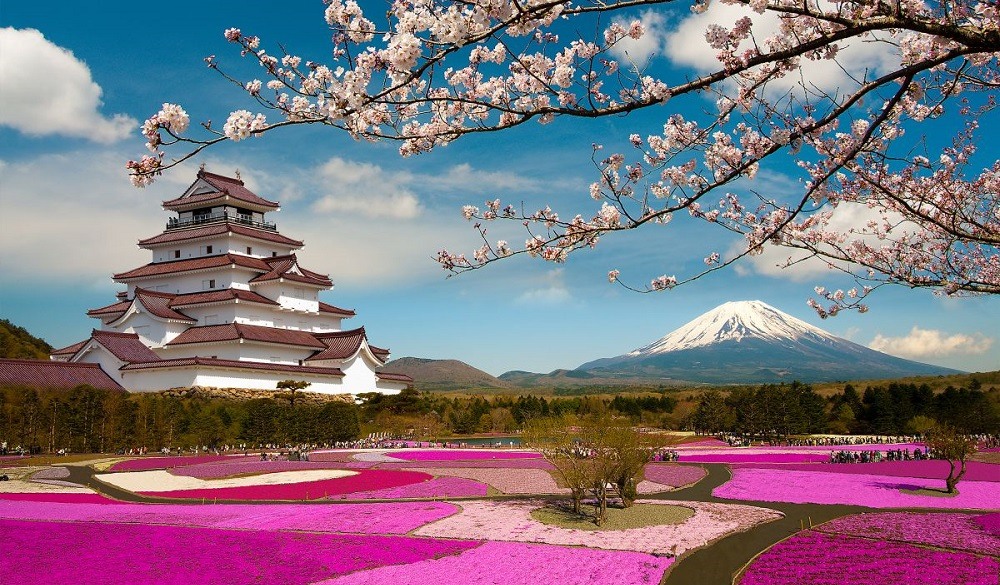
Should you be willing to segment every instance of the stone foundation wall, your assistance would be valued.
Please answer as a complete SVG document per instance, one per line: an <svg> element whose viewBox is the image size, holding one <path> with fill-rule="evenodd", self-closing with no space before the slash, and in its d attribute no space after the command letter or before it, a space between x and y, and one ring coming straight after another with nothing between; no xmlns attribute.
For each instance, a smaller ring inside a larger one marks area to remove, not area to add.
<svg viewBox="0 0 1000 585"><path fill-rule="evenodd" d="M269 398L280 402L287 401L291 393L283 390L270 390L235 388L220 388L195 386L188 388L174 388L159 393L164 396L195 398L196 397L245 401L256 399ZM354 403L354 397L350 394L327 394L312 392L307 390L297 390L295 399L297 404L322 404L330 402L339 402Z"/></svg>

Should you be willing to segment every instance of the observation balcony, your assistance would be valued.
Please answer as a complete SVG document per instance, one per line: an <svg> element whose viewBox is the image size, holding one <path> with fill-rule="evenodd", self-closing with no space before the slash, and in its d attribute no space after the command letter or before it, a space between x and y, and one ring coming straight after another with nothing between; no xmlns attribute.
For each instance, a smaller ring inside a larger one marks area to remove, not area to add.
<svg viewBox="0 0 1000 585"><path fill-rule="evenodd" d="M184 220L180 220L176 218L170 218L165 226L167 230L179 229L188 227L215 223L230 222L236 223L264 230L277 232L277 227L275 223L267 222L253 221L251 216L240 214L231 214L227 212L221 213L195 215L192 219Z"/></svg>

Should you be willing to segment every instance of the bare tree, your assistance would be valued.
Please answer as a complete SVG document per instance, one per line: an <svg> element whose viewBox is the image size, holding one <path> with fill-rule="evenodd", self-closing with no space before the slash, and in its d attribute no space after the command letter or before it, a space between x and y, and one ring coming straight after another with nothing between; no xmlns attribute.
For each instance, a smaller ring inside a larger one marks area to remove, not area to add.
<svg viewBox="0 0 1000 585"><path fill-rule="evenodd" d="M977 445L975 439L961 433L953 427L945 425L934 428L928 434L926 444L935 456L947 461L949 465L949 472L945 480L947 493L954 493L958 483L966 473L966 464L969 457L976 452Z"/></svg>

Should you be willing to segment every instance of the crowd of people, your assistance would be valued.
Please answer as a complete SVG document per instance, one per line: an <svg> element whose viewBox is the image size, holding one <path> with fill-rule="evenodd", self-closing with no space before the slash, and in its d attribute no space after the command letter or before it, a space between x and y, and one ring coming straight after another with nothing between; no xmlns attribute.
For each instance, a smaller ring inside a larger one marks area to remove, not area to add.
<svg viewBox="0 0 1000 585"><path fill-rule="evenodd" d="M853 451L837 451L831 452L830 463L872 463L884 461L902 461L923 460L932 459L929 450L917 448L912 450L904 448L883 451L877 450Z"/></svg>

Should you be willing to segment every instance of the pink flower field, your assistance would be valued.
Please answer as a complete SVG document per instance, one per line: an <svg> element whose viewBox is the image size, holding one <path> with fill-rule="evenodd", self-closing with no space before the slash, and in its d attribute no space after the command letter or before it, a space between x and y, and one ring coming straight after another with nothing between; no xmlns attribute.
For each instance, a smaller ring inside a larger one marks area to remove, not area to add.
<svg viewBox="0 0 1000 585"><path fill-rule="evenodd" d="M402 462L398 461L378 463L379 469L413 468L417 463L422 468L481 468L504 469L531 469L554 470L553 466L547 461L541 458L521 458L517 459L479 460L431 460L415 462Z"/></svg>
<svg viewBox="0 0 1000 585"><path fill-rule="evenodd" d="M115 500L96 493L27 492L25 493L8 493L0 492L0 500L8 500L61 503L115 504L122 503L118 500Z"/></svg>
<svg viewBox="0 0 1000 585"><path fill-rule="evenodd" d="M678 461L696 463L747 463L751 462L772 463L821 463L829 460L829 455L824 453L807 452L795 453L772 453L760 451L756 452L696 453L691 454L679 452Z"/></svg>
<svg viewBox="0 0 1000 585"><path fill-rule="evenodd" d="M235 487L138 492L147 495L165 498L223 500L303 500L318 499L336 495L395 487L426 481L433 478L430 474L408 471L361 469L357 474L347 477L305 482Z"/></svg>
<svg viewBox="0 0 1000 585"><path fill-rule="evenodd" d="M371 462L324 462L302 461L261 461L257 459L249 459L239 458L226 461L205 463L174 468L169 471L174 475L193 477L203 479L216 479L243 475L260 474L317 469L361 469L373 467L378 464Z"/></svg>
<svg viewBox="0 0 1000 585"><path fill-rule="evenodd" d="M349 493L338 497L344 499L394 499L476 497L486 496L488 492L488 486L483 483L459 477L446 477L433 478L427 481L399 486L373 490Z"/></svg>
<svg viewBox="0 0 1000 585"><path fill-rule="evenodd" d="M646 480L675 488L684 486L696 483L706 476L707 471L702 467L694 465L680 465L669 463L650 463L645 466L644 471L644 476Z"/></svg>
<svg viewBox="0 0 1000 585"><path fill-rule="evenodd" d="M4 533L4 547L18 553L0 555L0 575L18 577L11 581L26 585L61 583L100 583L110 585L188 585L192 583L256 584L261 583L304 585L357 571L397 564L405 564L454 555L479 546L479 542L451 540L447 541L394 536L317 534L300 532L231 530L160 525L118 524L111 529L105 524L82 522L53 522L0 520L0 533Z"/></svg>
<svg viewBox="0 0 1000 585"><path fill-rule="evenodd" d="M489 485L506 494L523 494L527 495L568 493L568 489L558 487L553 476L546 471L535 469L480 468L434 468L412 467L408 471L443 476L461 477Z"/></svg>
<svg viewBox="0 0 1000 585"><path fill-rule="evenodd" d="M230 459L231 457L223 455L192 455L190 456L151 456L123 461L120 461L112 465L108 470L112 472L133 471L139 471L169 468Z"/></svg>
<svg viewBox="0 0 1000 585"><path fill-rule="evenodd" d="M443 502L377 502L361 504L345 503L318 505L240 504L224 505L119 503L111 506L100 503L55 503L33 500L0 500L0 518L14 520L34 520L56 522L84 522L118 524L143 524L228 529L257 530L286 530L333 533L378 534L405 534L427 524L452 515L460 510L457 506Z"/></svg>
<svg viewBox="0 0 1000 585"><path fill-rule="evenodd" d="M932 546L1000 557L1000 534L990 534L978 520L984 516L970 514L942 513L882 512L846 516L835 519L816 528L824 532Z"/></svg>
<svg viewBox="0 0 1000 585"><path fill-rule="evenodd" d="M739 468L733 470L733 479L712 491L714 496L725 499L769 502L843 504L882 508L935 508L992 510L1000 507L1000 483L962 480L958 485L958 496L942 497L906 493L901 490L915 490L925 488L943 489L944 481L921 478L903 478L890 476L831 473L777 469Z"/></svg>
<svg viewBox="0 0 1000 585"><path fill-rule="evenodd" d="M924 583L939 585L996 585L1000 564L996 559L964 553L935 550L908 544L852 537L806 530L774 546L754 560L739 581L739 585L912 585Z"/></svg>
<svg viewBox="0 0 1000 585"><path fill-rule="evenodd" d="M399 450L390 452L389 456L408 461L455 461L488 460L533 459L540 459L541 455L537 452L525 451L507 451L487 449L480 450L466 449L437 449L433 450Z"/></svg>
<svg viewBox="0 0 1000 585"><path fill-rule="evenodd" d="M633 552L595 550L578 547L564 547L506 542L486 542L480 546L468 549L456 555L424 560L410 564L378 567L325 581L318 585L361 585L384 584L433 585L522 585L530 583L567 585L620 584L624 585L657 584L674 559Z"/></svg>
<svg viewBox="0 0 1000 585"><path fill-rule="evenodd" d="M750 467L762 469L776 469L851 474L864 474L888 476L939 479L946 477L948 472L948 463L942 460L914 460L910 461L884 461L872 463L853 463L795 464L785 465L761 463L737 463L734 467ZM967 463L967 471L962 480L1000 482L1000 465L972 461Z"/></svg>

